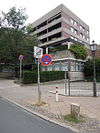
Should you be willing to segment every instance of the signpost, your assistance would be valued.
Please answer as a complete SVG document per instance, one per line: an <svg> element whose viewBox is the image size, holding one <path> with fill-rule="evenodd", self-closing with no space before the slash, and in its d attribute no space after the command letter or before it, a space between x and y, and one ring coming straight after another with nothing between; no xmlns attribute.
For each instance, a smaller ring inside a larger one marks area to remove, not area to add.
<svg viewBox="0 0 100 133"><path fill-rule="evenodd" d="M43 49L38 47L34 46L34 57L38 59L38 103L41 103L41 97L40 84L40 72L39 67L40 61L42 65L49 65L52 61L51 60L51 56L47 54L43 55Z"/></svg>
<svg viewBox="0 0 100 133"><path fill-rule="evenodd" d="M40 75L39 64L40 64L39 60L43 54L43 49L38 47L34 46L34 57L37 58L38 58L38 103L42 102L41 101L41 97L40 84Z"/></svg>
<svg viewBox="0 0 100 133"><path fill-rule="evenodd" d="M21 80L22 68L22 61L24 57L23 55L19 55L19 58L18 56L20 63L20 86L21 84Z"/></svg>

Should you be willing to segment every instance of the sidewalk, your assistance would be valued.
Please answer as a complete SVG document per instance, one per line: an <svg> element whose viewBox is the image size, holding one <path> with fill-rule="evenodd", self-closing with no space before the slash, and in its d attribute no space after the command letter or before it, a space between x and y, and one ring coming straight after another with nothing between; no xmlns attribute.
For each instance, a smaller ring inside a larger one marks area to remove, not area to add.
<svg viewBox="0 0 100 133"><path fill-rule="evenodd" d="M60 101L56 102L55 94L48 92L55 89L55 86L59 86L59 88L63 88L63 83L45 84L41 84L40 89L41 87L42 95L42 101L46 102L44 103L47 103L40 107L36 107L32 106L37 102L37 85L24 86L20 87L19 85L13 83L13 81L9 80L4 80L6 81L1 80L3 81L0 81L0 95L6 97L11 100L15 102L32 110L42 114L45 115L51 119L57 118L58 116L62 116L70 113L70 104L72 103L76 103L80 104L81 109L80 113L86 116L89 118L87 122L82 124L82 123L78 125L72 125L80 131L79 133L83 133L81 130L85 133L100 133L100 97L95 98L93 97L72 97L59 95L59 100ZM87 130L88 128L88 132ZM82 129L83 128L85 129Z"/></svg>

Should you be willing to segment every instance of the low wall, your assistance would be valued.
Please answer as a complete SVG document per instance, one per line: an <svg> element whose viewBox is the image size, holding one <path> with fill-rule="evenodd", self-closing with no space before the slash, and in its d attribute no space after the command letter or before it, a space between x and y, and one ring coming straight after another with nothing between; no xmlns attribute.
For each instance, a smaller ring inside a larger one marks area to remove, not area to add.
<svg viewBox="0 0 100 133"><path fill-rule="evenodd" d="M14 73L12 72L0 72L0 78L8 78L6 79L13 78L14 77Z"/></svg>
<svg viewBox="0 0 100 133"><path fill-rule="evenodd" d="M68 72L68 76L70 77L70 80L75 81L84 80L84 73L82 72Z"/></svg>

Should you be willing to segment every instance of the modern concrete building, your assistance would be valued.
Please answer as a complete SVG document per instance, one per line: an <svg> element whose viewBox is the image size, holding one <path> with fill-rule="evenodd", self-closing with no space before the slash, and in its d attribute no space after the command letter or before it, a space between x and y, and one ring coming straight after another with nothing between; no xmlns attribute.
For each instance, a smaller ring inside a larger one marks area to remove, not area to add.
<svg viewBox="0 0 100 133"><path fill-rule="evenodd" d="M90 39L89 34L89 26L78 17L75 14L62 4L57 7L40 18L31 24L32 28L32 33L36 35L38 35L37 36L41 43L39 46L43 48L47 48L56 47L60 45L67 45L68 49L72 43L75 42L85 46L85 47L89 48ZM84 61L80 59L75 59L75 56L71 52L66 49L67 50L61 51L56 51L56 52L51 54L52 56L52 64L48 66L42 66L42 70L45 71L52 71L52 70L56 71L58 70L65 71L65 70L69 72L70 77L78 78L79 79L83 79L84 76L82 72L83 70Z"/></svg>
<svg viewBox="0 0 100 133"><path fill-rule="evenodd" d="M59 43L60 45L63 41L64 40L69 38L73 40L74 40L83 44L87 47L88 47L90 42L89 31L89 26L78 17L75 14L62 4L60 5L51 11L46 14L45 15L34 22L32 24L32 31L36 36L37 34L38 38L41 42L41 47L49 47L51 46Z"/></svg>

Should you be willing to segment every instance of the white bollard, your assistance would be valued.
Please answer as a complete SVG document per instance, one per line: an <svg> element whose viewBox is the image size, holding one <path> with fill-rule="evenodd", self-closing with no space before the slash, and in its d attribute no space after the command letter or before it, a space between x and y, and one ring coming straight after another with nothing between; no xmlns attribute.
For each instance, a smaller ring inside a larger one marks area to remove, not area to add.
<svg viewBox="0 0 100 133"><path fill-rule="evenodd" d="M56 87L56 102L58 102L58 87Z"/></svg>

